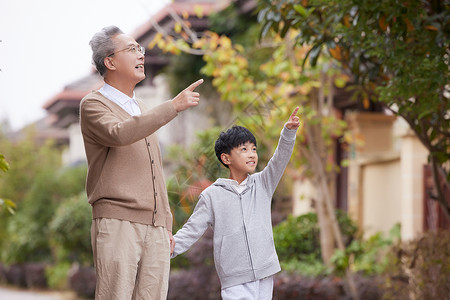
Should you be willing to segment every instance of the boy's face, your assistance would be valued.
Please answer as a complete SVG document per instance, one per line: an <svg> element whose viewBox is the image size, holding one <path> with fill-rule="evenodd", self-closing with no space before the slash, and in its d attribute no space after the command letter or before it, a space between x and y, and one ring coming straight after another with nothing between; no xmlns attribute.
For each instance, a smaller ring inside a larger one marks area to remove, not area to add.
<svg viewBox="0 0 450 300"><path fill-rule="evenodd" d="M251 142L247 142L231 150L230 154L222 153L221 157L223 162L229 166L231 172L232 171L235 173L247 174L255 171L258 161L258 155L256 150L256 146Z"/></svg>

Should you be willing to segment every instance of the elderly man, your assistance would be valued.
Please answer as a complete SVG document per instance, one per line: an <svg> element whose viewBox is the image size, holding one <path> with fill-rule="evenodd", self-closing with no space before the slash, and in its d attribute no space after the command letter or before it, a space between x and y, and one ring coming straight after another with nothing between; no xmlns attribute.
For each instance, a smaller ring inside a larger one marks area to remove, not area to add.
<svg viewBox="0 0 450 300"><path fill-rule="evenodd" d="M98 71L104 78L105 84L100 90L92 92L82 99L80 106L80 121L88 163L86 187L89 202L92 206L93 221L91 231L91 239L97 276L96 299L166 299L171 252L173 252L174 242L172 235L172 217L169 205L163 172L161 155L156 131L176 117L178 113L198 104L200 95L193 90L204 81L199 80L188 87L173 99L148 110L141 101L135 98L134 87L145 78L144 67L144 49L129 35L124 34L118 27L110 26L95 34L90 42L93 53L92 57Z"/></svg>

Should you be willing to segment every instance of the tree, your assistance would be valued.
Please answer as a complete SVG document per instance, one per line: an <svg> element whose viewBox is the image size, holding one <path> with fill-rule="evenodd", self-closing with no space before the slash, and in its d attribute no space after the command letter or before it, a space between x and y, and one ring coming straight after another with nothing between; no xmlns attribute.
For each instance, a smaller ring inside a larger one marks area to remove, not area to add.
<svg viewBox="0 0 450 300"><path fill-rule="evenodd" d="M371 101L379 101L396 114L403 117L429 152L429 160L432 166L437 194L435 198L440 204L448 219L450 219L449 199L445 199L439 180L439 173L443 173L448 186L450 179L450 87L449 81L450 39L450 1L418 0L409 1L387 0L351 0L331 1L323 0L303 1L279 0L275 1L263 0L258 17L263 24L262 36L273 30L283 36L292 28L299 30L296 40L296 48L306 44L312 46L307 55L312 65L316 65L319 57L328 53L336 60L340 62L354 83L355 95L366 105Z"/></svg>
<svg viewBox="0 0 450 300"><path fill-rule="evenodd" d="M333 86L345 84L347 78L339 73L336 65L324 58L319 62L320 68L311 68L309 63L303 63L310 48L305 47L293 52L293 37L298 36L298 31L292 30L283 38L277 35L265 40L263 46L255 44L245 48L238 44L233 44L229 37L212 32L205 32L201 38L192 39L191 43L183 39L176 40L172 37L162 40L162 34L149 44L150 48L156 45L165 51L177 54L180 50L192 53L201 54L206 64L202 69L203 73L213 78L212 83L217 89L223 100L231 103L240 122L259 136L264 137L259 140L264 146L270 149L275 145L282 123L288 116L292 107L300 104L304 131L299 135L300 151L295 155L297 167L301 164L302 174L311 178L320 191L316 204L320 225L322 255L325 262L329 263L336 243L341 250L345 249L341 231L336 220L330 188L330 184L339 168L333 158L333 147L335 139L343 135L347 123L334 117L332 104ZM253 57L259 47L259 50L270 49L271 55L264 60L257 60L258 68L253 69L249 67ZM350 288L355 300L357 293L351 272L348 272Z"/></svg>
<svg viewBox="0 0 450 300"><path fill-rule="evenodd" d="M6 247L4 246L9 240L9 235L8 231L12 221L21 217L24 200L34 181L45 170L50 170L59 166L60 152L54 149L54 144L49 141L42 145L38 145L35 141L35 132L33 128L29 128L23 132L24 136L21 140L13 141L7 137L5 133L0 130L0 148L10 167L6 176L0 176L0 190L2 199L10 199L14 201L14 215L9 214L5 214L0 217L0 256Z"/></svg>

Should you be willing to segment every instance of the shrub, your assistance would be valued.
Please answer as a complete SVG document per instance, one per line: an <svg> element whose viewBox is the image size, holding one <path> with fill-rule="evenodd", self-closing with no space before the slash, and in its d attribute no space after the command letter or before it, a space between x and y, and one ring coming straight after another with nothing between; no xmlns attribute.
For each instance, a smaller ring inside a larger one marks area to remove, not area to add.
<svg viewBox="0 0 450 300"><path fill-rule="evenodd" d="M87 200L86 194L84 192L63 201L56 211L55 215L50 224L49 229L52 237L51 240L56 250L57 261L66 260L79 262L83 264L92 265L92 255L90 241L91 213L90 205Z"/></svg>
<svg viewBox="0 0 450 300"><path fill-rule="evenodd" d="M287 220L274 227L273 231L275 244L279 258L283 262L299 260L315 263L315 261L321 261L321 255L319 234L320 230L316 213L308 213L297 217L289 216ZM357 229L352 220L343 212L338 210L336 213L339 225L342 231L344 239L347 243L353 240L355 235L356 235Z"/></svg>
<svg viewBox="0 0 450 300"><path fill-rule="evenodd" d="M391 253L390 257L390 261L385 288L386 292L386 299L427 299L447 299L450 294L450 231L428 232L412 241L396 246Z"/></svg>
<svg viewBox="0 0 450 300"><path fill-rule="evenodd" d="M46 262L51 260L51 251L48 239L48 224L55 211L56 204L53 200L53 193L56 182L55 175L52 171L40 173L36 178L34 182L27 194L24 200L18 208L16 215L11 219L7 225L7 238L2 244L2 257L4 262L9 263L42 262Z"/></svg>
<svg viewBox="0 0 450 300"><path fill-rule="evenodd" d="M287 220L273 228L274 238L276 249L280 260L287 261L297 258L307 258L315 260L319 260L321 256L319 238L319 227L316 213L309 213L296 217L288 216Z"/></svg>
<svg viewBox="0 0 450 300"><path fill-rule="evenodd" d="M34 179L32 184L27 191L23 201L18 204L17 212L13 217L9 218L6 227L5 241L1 241L1 258L3 262L8 263L43 262L48 262L52 261L52 250L50 242L49 224L54 216L57 208L65 197L69 197L83 190L86 170L85 165L80 167L64 169L59 171L53 168L48 167L41 169Z"/></svg>
<svg viewBox="0 0 450 300"><path fill-rule="evenodd" d="M48 286L53 290L66 290L68 287L68 273L70 269L71 265L71 264L67 262L64 262L57 264L54 266L49 266L45 271L45 275L47 279Z"/></svg>
<svg viewBox="0 0 450 300"><path fill-rule="evenodd" d="M336 250L331 260L334 266L334 272L343 276L350 263L353 271L358 272L362 272L364 275L369 276L383 273L386 269L389 263L386 254L391 250L392 246L400 241L400 225L396 224L390 231L387 237L386 237L380 232L373 235L367 239L354 239L351 243L344 251Z"/></svg>

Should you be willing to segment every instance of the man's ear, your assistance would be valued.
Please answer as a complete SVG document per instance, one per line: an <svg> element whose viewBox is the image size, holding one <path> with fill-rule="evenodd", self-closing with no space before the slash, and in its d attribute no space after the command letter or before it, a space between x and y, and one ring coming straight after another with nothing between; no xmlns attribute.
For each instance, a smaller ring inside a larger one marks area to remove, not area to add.
<svg viewBox="0 0 450 300"><path fill-rule="evenodd" d="M107 57L104 59L104 63L107 69L110 70L115 70L116 68L115 63L114 65L114 61L112 57Z"/></svg>
<svg viewBox="0 0 450 300"><path fill-rule="evenodd" d="M222 153L220 157L221 157L222 162L226 164L227 165L229 165L231 163L230 159L230 155L225 153Z"/></svg>

